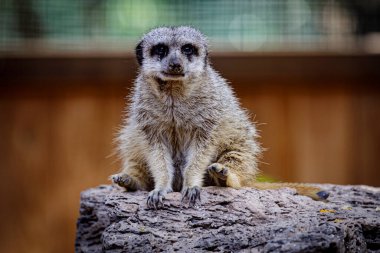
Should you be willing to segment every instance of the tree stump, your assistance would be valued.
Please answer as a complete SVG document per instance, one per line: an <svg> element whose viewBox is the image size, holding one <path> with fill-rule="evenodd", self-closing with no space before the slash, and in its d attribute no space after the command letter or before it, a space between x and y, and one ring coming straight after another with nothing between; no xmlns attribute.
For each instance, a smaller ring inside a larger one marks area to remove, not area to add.
<svg viewBox="0 0 380 253"><path fill-rule="evenodd" d="M329 202L316 201L304 196L296 195L295 190L288 188L277 190L258 190L250 188L238 189L211 187L202 188L202 204L195 207L189 207L181 203L181 193L169 193L165 201L166 206L159 210L148 209L146 205L147 192L127 192L115 186L105 185L82 192L81 199L80 215L77 223L76 252L195 252L355 252L380 252L380 188L359 186L318 185L330 192Z"/></svg>

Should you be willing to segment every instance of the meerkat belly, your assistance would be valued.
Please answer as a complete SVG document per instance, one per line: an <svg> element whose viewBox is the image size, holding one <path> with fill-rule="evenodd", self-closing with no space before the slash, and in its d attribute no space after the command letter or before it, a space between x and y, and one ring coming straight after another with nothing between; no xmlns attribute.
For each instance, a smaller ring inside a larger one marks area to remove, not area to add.
<svg viewBox="0 0 380 253"><path fill-rule="evenodd" d="M174 191L179 192L177 191L181 191L183 183L183 173L184 167L186 162L184 154L180 152L176 152L174 155L173 160L173 167L174 171L172 187Z"/></svg>
<svg viewBox="0 0 380 253"><path fill-rule="evenodd" d="M180 127L172 127L168 132L167 140L168 138L167 146L169 150L172 159L173 173L173 182L172 186L174 191L179 191L182 189L183 179L183 175L184 169L186 165L188 155L188 151L190 143L191 137L189 133L184 129Z"/></svg>

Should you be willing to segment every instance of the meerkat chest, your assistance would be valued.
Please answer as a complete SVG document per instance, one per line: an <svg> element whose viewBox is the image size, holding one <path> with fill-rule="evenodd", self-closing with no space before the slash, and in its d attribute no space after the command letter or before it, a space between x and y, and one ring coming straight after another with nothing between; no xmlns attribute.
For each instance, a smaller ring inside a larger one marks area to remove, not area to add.
<svg viewBox="0 0 380 253"><path fill-rule="evenodd" d="M198 137L204 137L211 132L217 121L218 117L215 114L216 110L212 110L215 108L209 108L210 103L201 99L198 97L193 97L186 99L181 99L180 96L174 96L169 93L162 93L160 97L156 97L148 101L143 101L137 114L139 118L142 122L149 135L153 135L154 139L161 139L174 155L180 153L185 153L191 143L195 141L196 143Z"/></svg>
<svg viewBox="0 0 380 253"><path fill-rule="evenodd" d="M191 117L191 115L194 115L193 109L185 103L182 103L177 101L173 101L169 104L167 104L160 108L160 113L162 117L160 122L162 129L161 136L163 136L166 145L171 152L174 159L181 159L186 156L186 153L193 140L194 135L198 131L200 127L194 120L195 117Z"/></svg>
<svg viewBox="0 0 380 253"><path fill-rule="evenodd" d="M200 116L197 110L196 106L195 106L187 101L180 100L174 97L170 96L166 96L164 100L160 105L156 107L161 118L166 125L171 128L176 128L177 133L182 133L182 130L188 131L193 128L197 128L197 124L195 122L195 118Z"/></svg>

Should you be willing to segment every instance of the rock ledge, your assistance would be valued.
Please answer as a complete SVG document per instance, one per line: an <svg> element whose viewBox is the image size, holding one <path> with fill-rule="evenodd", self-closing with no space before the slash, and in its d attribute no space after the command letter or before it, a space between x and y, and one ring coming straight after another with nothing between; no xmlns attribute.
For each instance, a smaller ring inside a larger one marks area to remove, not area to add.
<svg viewBox="0 0 380 253"><path fill-rule="evenodd" d="M180 201L181 197L179 193L170 193L165 201L167 206L160 210L147 209L146 202L147 192L126 192L115 186L105 185L82 192L80 214L77 224L76 252L203 252L207 251L216 252L374 252L380 252L380 189L366 186L319 185L331 193L328 203L314 201L307 197L296 195L294 190L287 188L276 190L261 191L248 188L237 190L229 188L208 187L202 189L202 205L192 208L182 205Z"/></svg>

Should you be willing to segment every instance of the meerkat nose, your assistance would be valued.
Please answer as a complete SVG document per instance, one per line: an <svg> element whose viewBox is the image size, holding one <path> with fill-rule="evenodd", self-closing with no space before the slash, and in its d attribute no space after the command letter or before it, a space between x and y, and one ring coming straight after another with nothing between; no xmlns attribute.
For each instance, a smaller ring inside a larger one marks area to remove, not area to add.
<svg viewBox="0 0 380 253"><path fill-rule="evenodd" d="M181 73L183 69L181 65L179 64L170 64L169 67L170 71L177 73Z"/></svg>
<svg viewBox="0 0 380 253"><path fill-rule="evenodd" d="M169 63L169 70L174 73L181 73L183 71L183 67L182 66L178 60L179 59L172 59Z"/></svg>

